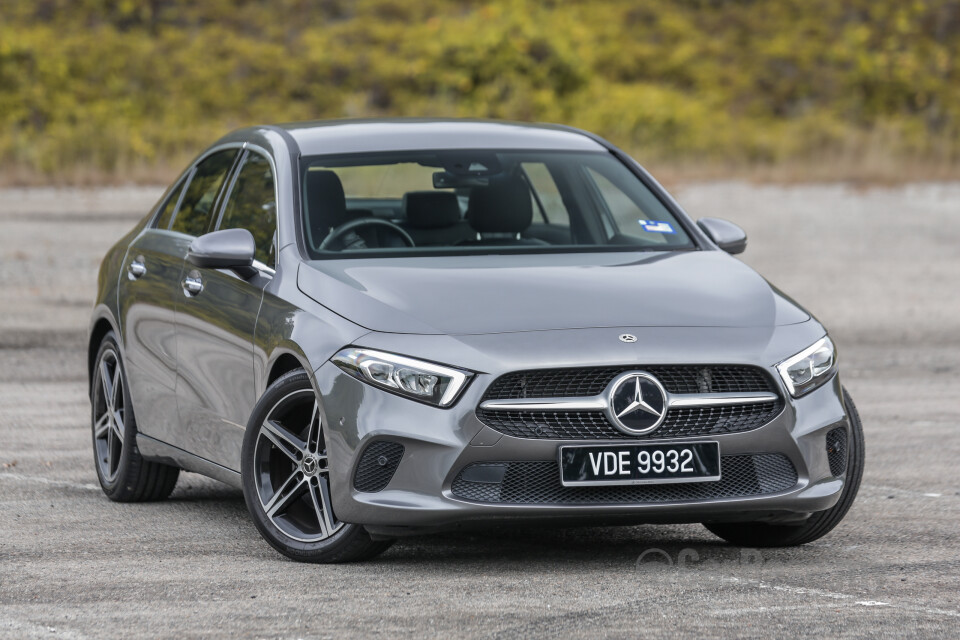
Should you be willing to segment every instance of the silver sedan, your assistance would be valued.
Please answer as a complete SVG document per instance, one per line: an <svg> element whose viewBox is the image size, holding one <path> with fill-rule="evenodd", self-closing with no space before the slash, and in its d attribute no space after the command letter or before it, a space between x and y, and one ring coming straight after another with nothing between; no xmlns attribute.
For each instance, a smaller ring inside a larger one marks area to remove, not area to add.
<svg viewBox="0 0 960 640"><path fill-rule="evenodd" d="M372 558L397 537L469 524L546 521L560 525L700 522L733 545L792 546L821 538L841 521L856 496L863 468L863 432L854 404L841 385L836 348L821 323L732 255L746 249L746 235L736 225L710 217L693 222L661 186L630 157L597 136L568 127L454 120L327 121L247 128L229 134L197 157L140 223L110 249L102 263L89 343L92 438L97 472L105 494L116 501L158 500L170 495L183 468L241 487L253 521L268 543L290 558L317 563Z"/></svg>

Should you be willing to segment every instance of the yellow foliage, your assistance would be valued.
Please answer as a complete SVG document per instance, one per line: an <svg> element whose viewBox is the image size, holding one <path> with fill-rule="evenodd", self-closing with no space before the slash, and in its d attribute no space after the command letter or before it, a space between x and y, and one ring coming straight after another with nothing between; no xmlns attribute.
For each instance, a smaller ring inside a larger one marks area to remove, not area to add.
<svg viewBox="0 0 960 640"><path fill-rule="evenodd" d="M526 1L350 0L209 0L199 3L182 0L11 0L0 4L0 163L52 173L84 165L117 172L132 164L165 163L197 150L232 128L255 123L360 116L462 116L562 122L590 129L648 158L767 162L790 161L859 148L867 154L881 135L888 152L907 157L927 156L954 162L960 158L960 4L955 0L727 0L635 0Z"/></svg>

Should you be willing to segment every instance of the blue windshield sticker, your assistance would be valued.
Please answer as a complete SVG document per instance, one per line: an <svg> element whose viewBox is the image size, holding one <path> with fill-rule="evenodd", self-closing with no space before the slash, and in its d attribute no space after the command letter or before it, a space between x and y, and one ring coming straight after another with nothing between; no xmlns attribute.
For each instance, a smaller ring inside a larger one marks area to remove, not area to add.
<svg viewBox="0 0 960 640"><path fill-rule="evenodd" d="M672 234L676 233L673 227L667 222L651 220L639 220L639 222L645 231L650 232Z"/></svg>

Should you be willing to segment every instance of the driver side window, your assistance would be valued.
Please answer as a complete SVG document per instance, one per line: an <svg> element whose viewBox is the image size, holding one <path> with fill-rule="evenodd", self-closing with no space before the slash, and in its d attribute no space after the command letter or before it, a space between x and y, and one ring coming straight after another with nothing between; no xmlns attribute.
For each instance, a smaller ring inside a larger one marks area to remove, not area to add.
<svg viewBox="0 0 960 640"><path fill-rule="evenodd" d="M250 231L255 241L255 259L272 268L275 267L276 200L273 173L269 162L263 155L249 151L233 183L218 229L242 228Z"/></svg>

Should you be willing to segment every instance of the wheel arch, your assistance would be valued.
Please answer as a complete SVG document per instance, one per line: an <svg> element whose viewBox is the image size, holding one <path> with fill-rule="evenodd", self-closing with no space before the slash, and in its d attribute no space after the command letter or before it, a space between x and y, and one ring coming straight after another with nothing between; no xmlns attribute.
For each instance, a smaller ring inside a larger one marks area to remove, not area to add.
<svg viewBox="0 0 960 640"><path fill-rule="evenodd" d="M291 352L286 351L279 354L275 359L269 369L265 386L268 387L277 379L284 374L296 369L301 368L310 373L310 368L302 362L298 356Z"/></svg>
<svg viewBox="0 0 960 640"><path fill-rule="evenodd" d="M257 394L258 399L264 394L267 388L281 376L295 369L304 369L313 383L315 378L314 369L305 353L300 349L299 345L289 340L285 340L273 348L265 365L258 376L259 380Z"/></svg>
<svg viewBox="0 0 960 640"><path fill-rule="evenodd" d="M104 338L108 333L112 331L117 335L119 341L119 332L111 319L104 312L93 321L89 333L87 361L88 385L88 391L93 383L93 371L96 364L96 360L97 354Z"/></svg>

